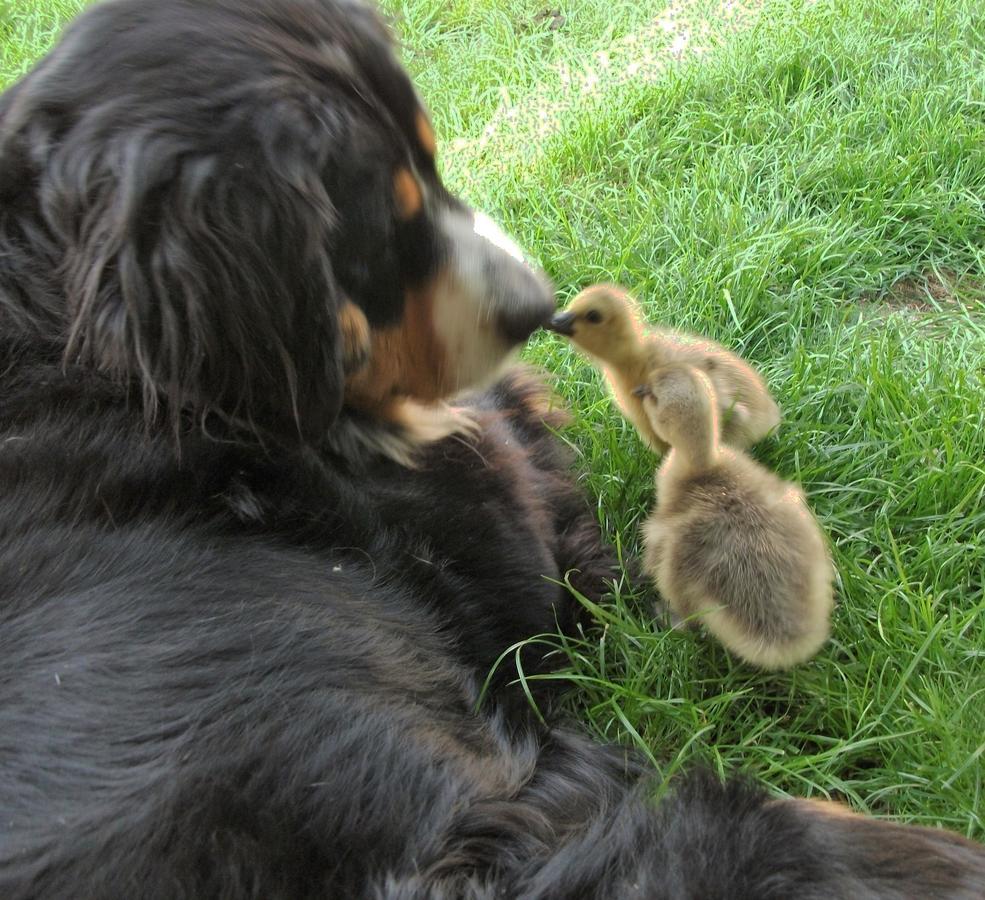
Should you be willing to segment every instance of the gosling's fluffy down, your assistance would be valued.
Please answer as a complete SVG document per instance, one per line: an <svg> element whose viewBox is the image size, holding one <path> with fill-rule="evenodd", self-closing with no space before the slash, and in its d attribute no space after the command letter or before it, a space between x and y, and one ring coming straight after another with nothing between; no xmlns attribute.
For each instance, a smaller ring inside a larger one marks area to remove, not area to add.
<svg viewBox="0 0 985 900"><path fill-rule="evenodd" d="M810 659L828 638L833 596L833 569L822 533L799 487L777 477L740 451L720 445L718 437L718 409L711 380L697 368L676 362L656 370L645 388L638 391L653 431L672 448L657 473L657 506L643 527L645 568L675 615L700 621L736 656L763 669L782 670Z"/></svg>
<svg viewBox="0 0 985 900"><path fill-rule="evenodd" d="M716 392L724 442L741 449L751 446L775 429L780 423L780 411L760 374L743 359L712 340L674 331L645 327L638 305L626 291L615 285L597 284L580 292L564 311L553 316L550 328L567 336L602 369L618 405L651 448L662 454L668 446L653 430L644 412L641 399L632 393L633 388L648 381L651 371L672 362L685 362L700 368L710 377Z"/></svg>

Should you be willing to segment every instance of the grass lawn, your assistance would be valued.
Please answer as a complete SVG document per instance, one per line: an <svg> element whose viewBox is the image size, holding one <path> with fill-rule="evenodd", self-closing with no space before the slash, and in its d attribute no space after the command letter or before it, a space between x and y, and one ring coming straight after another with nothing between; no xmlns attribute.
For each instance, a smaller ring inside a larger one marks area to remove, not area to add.
<svg viewBox="0 0 985 900"><path fill-rule="evenodd" d="M639 293L652 320L708 333L760 364L786 414L781 432L756 450L760 459L803 484L831 539L840 576L834 638L814 662L779 677L753 673L701 636L668 631L652 614L652 593L623 583L595 615L602 627L571 644L546 636L567 658L568 710L601 737L639 746L666 775L691 761L755 773L781 792L843 798L859 809L921 823L938 823L985 840L985 58L985 5L978 0L672 0L671 4L620 0L388 0L409 66L435 115L443 173L451 187L504 221L553 276L563 299L594 280L619 280ZM559 337L535 337L525 355L550 370L577 418L566 434L606 532L629 558L636 553L638 525L650 502L655 461L610 404L599 378ZM0 84L9 81L43 51L77 0L0 0Z"/></svg>

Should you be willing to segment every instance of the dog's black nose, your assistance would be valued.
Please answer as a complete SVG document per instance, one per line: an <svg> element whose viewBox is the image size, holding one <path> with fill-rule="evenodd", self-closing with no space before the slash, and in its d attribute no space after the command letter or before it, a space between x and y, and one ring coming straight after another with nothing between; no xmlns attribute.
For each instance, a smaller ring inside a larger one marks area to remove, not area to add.
<svg viewBox="0 0 985 900"><path fill-rule="evenodd" d="M514 272L510 282L509 297L504 299L499 317L499 330L510 343L521 343L527 340L536 329L549 325L555 302L552 289L546 278L524 265L519 272Z"/></svg>
<svg viewBox="0 0 985 900"><path fill-rule="evenodd" d="M570 312L558 312L551 317L546 327L555 332L567 336L571 336L574 331L575 314Z"/></svg>
<svg viewBox="0 0 985 900"><path fill-rule="evenodd" d="M548 325L550 309L545 309L541 303L535 304L525 304L507 313L502 316L500 330L507 340L513 343L520 343L527 340L535 330Z"/></svg>

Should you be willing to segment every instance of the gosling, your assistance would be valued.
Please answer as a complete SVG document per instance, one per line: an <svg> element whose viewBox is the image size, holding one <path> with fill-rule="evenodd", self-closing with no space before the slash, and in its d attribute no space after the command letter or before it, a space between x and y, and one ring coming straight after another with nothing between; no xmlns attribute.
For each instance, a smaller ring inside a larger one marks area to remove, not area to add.
<svg viewBox="0 0 985 900"><path fill-rule="evenodd" d="M828 638L833 604L833 567L820 529L800 489L763 468L743 452L719 444L719 408L710 377L695 367L675 362L656 370L637 392L654 433L672 448L656 474L657 505L643 526L644 552L643 565L674 615L692 624L699 620L733 655L766 670L783 670L812 658Z"/></svg>
<svg viewBox="0 0 985 900"><path fill-rule="evenodd" d="M598 284L580 292L564 311L555 314L548 328L568 337L602 369L617 404L648 445L657 453L666 452L667 444L652 429L640 398L633 395L633 388L646 382L654 369L671 362L686 362L703 370L711 379L716 392L723 442L743 450L759 441L779 426L780 411L760 374L748 363L712 340L667 330L645 328L638 306L631 296L616 285Z"/></svg>

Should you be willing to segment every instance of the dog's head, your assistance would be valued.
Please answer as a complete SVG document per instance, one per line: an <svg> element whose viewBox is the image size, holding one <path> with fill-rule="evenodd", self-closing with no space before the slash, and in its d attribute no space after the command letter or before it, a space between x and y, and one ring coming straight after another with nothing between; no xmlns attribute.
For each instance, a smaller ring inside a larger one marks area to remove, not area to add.
<svg viewBox="0 0 985 900"><path fill-rule="evenodd" d="M0 249L24 264L0 290L0 325L58 330L67 358L99 366L141 386L149 409L212 411L262 429L316 440L330 429L345 403L371 415L399 397L431 402L483 380L553 311L550 288L496 229L444 189L436 170L433 128L377 17L360 3L337 0L110 0L83 13L48 57L0 100Z"/></svg>

